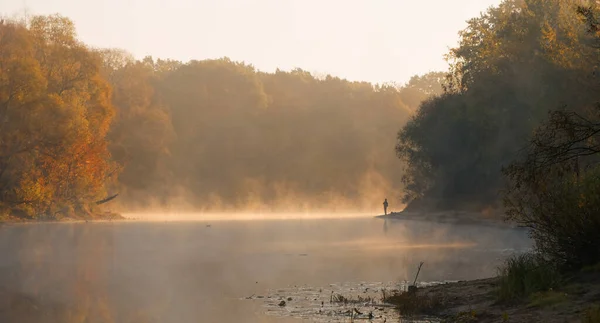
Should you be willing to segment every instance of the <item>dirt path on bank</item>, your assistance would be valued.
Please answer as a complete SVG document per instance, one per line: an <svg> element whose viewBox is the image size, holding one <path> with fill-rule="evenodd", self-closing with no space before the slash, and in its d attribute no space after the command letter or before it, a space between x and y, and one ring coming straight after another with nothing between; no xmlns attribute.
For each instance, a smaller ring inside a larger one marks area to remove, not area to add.
<svg viewBox="0 0 600 323"><path fill-rule="evenodd" d="M444 284L419 289L416 295L441 299L443 304L435 314L446 322L482 322L486 323L507 322L515 323L536 322L558 323L569 322L580 323L586 311L594 305L600 305L600 276L597 272L579 275L566 281L564 286L558 290L545 292L536 294L526 299L516 300L511 303L497 303L495 295L500 278L495 278Z"/></svg>

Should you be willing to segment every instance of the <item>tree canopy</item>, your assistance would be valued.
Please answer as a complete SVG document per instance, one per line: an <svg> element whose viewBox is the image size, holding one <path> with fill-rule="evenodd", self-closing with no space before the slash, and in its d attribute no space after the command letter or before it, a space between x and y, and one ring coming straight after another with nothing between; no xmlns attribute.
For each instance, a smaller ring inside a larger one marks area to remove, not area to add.
<svg viewBox="0 0 600 323"><path fill-rule="evenodd" d="M130 146L140 150L144 146L140 140L149 144L147 152L132 152L120 177L122 186L131 196L132 205L143 207L156 203L163 205L183 197L190 207L227 209L272 208L297 210L321 206L328 207L363 208L378 204L385 194L399 194L401 170L394 155L394 134L416 107L407 106L402 99L402 90L387 86L375 86L368 83L352 82L329 76L320 79L301 69L286 72L264 73L247 64L224 59L172 63L165 70L163 62L149 58L138 64L146 65L154 72L145 84L151 87L144 110L152 109L156 124L142 129L138 123L151 115L124 116L132 108L115 102L118 114L132 123L113 130L122 129L121 136L131 141ZM121 157L123 147L114 146L113 155ZM120 86L115 82L115 98ZM155 197L146 200L142 196Z"/></svg>
<svg viewBox="0 0 600 323"><path fill-rule="evenodd" d="M59 15L33 17L24 21L3 21L0 25L0 206L1 213L14 212L36 217L54 217L77 213L90 213L93 203L120 192L119 198L112 201L125 210L171 205L196 209L280 209L301 210L316 207L361 209L379 206L381 198L399 195L402 171L394 154L394 135L426 97L441 93L444 74L436 72L414 77L405 85L396 87L349 81L331 76L317 77L301 69L268 73L257 70L251 65L226 58L184 62L148 57L139 60L123 50L92 48L78 40L73 22Z"/></svg>
<svg viewBox="0 0 600 323"><path fill-rule="evenodd" d="M111 87L100 75L101 58L76 39L72 21L57 15L33 17L28 26L11 22L0 23L0 119L2 123L0 134L0 203L3 208L22 208L39 215L52 216L66 207L82 208L86 202L103 194L104 186L113 169L106 138L114 112L111 102Z"/></svg>
<svg viewBox="0 0 600 323"><path fill-rule="evenodd" d="M477 209L499 205L500 198L499 191L506 183L500 170L517 157L536 127L546 119L548 111L566 106L578 112L597 100L595 49L589 45L594 39L588 32L586 22L576 11L582 1L532 0L507 0L470 20L466 29L460 32L459 46L451 50L447 57L451 65L445 93L430 99L421 105L416 114L398 134L397 153L406 163L405 184L405 201L428 200L439 208L473 207Z"/></svg>

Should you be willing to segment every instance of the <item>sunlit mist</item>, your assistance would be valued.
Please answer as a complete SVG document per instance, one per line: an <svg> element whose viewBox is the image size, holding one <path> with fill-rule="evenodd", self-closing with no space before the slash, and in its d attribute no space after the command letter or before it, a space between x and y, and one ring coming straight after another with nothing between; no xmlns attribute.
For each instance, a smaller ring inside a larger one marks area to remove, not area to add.
<svg viewBox="0 0 600 323"><path fill-rule="evenodd" d="M363 218L372 217L375 213L322 212L324 213L313 213L309 212L303 213L284 213L270 212L260 213L238 212L210 212L204 213L192 212L188 213L180 212L167 212L163 213L128 213L122 214L126 219L144 221L175 221L179 222L184 221L222 221L245 220L286 220L309 219L338 219Z"/></svg>
<svg viewBox="0 0 600 323"><path fill-rule="evenodd" d="M7 322L40 322L40 316L47 323L70 323L86 316L99 318L99 322L111 318L119 322L269 322L295 322L286 318L265 316L260 303L239 300L252 295L266 295L272 290L299 287L316 290L331 288L333 283L340 282L350 286L342 293L352 293L351 287L366 282L379 282L393 289L400 282L414 279L416 267L421 261L425 262L419 281L454 280L485 277L494 273L506 250L513 251L526 250L530 244L525 234L508 230L427 223L391 222L364 217L339 219L291 219L292 215L281 214L289 220L233 221L204 222L171 222L167 223L136 221L48 225L0 226L0 246L3 256L0 262L0 295L14 304L10 311L0 311L0 317ZM224 219L224 215L212 214L212 219ZM254 216L232 214L240 219ZM8 246L20 245L19 250Z"/></svg>

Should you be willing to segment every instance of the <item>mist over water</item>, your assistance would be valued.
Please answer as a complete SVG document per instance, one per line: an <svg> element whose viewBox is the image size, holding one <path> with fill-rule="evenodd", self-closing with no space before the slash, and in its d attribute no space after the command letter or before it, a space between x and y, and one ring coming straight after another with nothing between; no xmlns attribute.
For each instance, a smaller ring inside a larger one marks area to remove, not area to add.
<svg viewBox="0 0 600 323"><path fill-rule="evenodd" d="M3 257L0 261L0 291L8 295L20 295L29 299L43 315L34 311L26 314L6 301L0 305L0 322L37 322L44 316L44 322L69 322L87 314L93 322L284 322L297 320L266 315L263 303L240 300L251 295L267 295L269 291L300 286L325 287L335 283L370 282L399 282L413 279L419 261L426 262L418 280L429 281L475 279L494 275L496 267L508 253L529 248L530 242L524 232L489 227L459 226L419 222L382 220L357 216L313 215L305 218L267 219L245 215L197 214L194 218L180 215L178 221L165 221L170 215L138 215L129 216L153 221L59 224L16 225L1 227L0 246Z"/></svg>
<svg viewBox="0 0 600 323"><path fill-rule="evenodd" d="M558 219L553 227L531 225L541 246L554 241L550 256L574 267L599 261L594 229L579 222L580 243L560 244L561 236L573 236L573 226L564 226L575 207L592 225L599 182L591 167L599 156L558 149L578 142L584 151L598 152L595 144L600 116L595 108L599 90L597 48L600 9L592 0L479 0L499 4L468 21L444 57L448 69L412 76L407 82L375 84L296 68L258 69L243 52L208 46L203 31L231 46L234 38L216 33L241 22L230 5L173 13L174 20L186 21L181 14L206 14L212 28L190 32L189 26L162 38L140 24L109 24L125 34L151 35L152 45L164 48L177 36L221 53L202 57L181 53L187 62L156 56L137 57L126 49L105 48L78 36L79 8L62 0L75 21L60 13L9 18L0 12L0 307L0 322L96 323L279 322L317 321L322 301L335 292L351 298L368 287L375 292L412 283L419 264L424 263L418 280L423 284L491 277L505 258L531 249L532 243L524 230L465 224L476 218L491 224L502 213L528 215L511 219L517 223L547 223L547 212ZM376 46L399 42L376 31L388 12L377 4L353 12L376 17L378 24L367 23L357 15L339 15L335 4L316 13L323 26L303 23L304 45L283 29L295 16L307 18L315 10L299 5L260 12L283 21L263 25L322 58L324 51L305 35L312 29L336 46L349 40L348 56L367 58L360 50L360 37L391 71L405 72L417 61L403 54L388 62ZM447 36L424 37L425 29L413 24L412 28L382 28L397 31L402 47L418 51L424 47L409 40L414 36L429 43L446 42ZM419 221L378 219L384 198L391 213L407 208ZM115 218L124 212L125 221L13 224L22 221ZM272 54L282 45L275 37L261 46ZM151 17L150 5L132 7L139 17ZM243 32L260 49L258 39L268 32ZM530 206L532 200L544 201L543 215ZM472 5L453 3L443 13L464 9ZM330 27L349 35L348 40L332 36ZM258 9L257 4L246 1L242 9ZM405 10L414 19L422 9ZM463 224L433 223L425 220L459 222ZM127 8L105 12L122 14ZM239 10L245 18L258 17ZM358 29L339 28L346 23Z"/></svg>
<svg viewBox="0 0 600 323"><path fill-rule="evenodd" d="M375 213L359 212L352 213L348 212L141 212L139 213L127 213L123 214L124 218L139 221L169 221L186 222L209 221L226 221L249 220L281 220L336 219L361 218L370 218Z"/></svg>

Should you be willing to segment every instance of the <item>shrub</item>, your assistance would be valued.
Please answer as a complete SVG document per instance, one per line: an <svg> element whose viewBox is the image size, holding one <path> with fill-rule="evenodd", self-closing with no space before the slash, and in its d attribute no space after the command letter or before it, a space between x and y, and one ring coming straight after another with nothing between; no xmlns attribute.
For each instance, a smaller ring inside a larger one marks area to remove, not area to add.
<svg viewBox="0 0 600 323"><path fill-rule="evenodd" d="M563 270L574 271L600 262L600 204L600 168L596 167L578 176L565 176L554 179L552 174L547 174L547 178L530 185L522 186L512 191L508 199L508 214L515 221L529 228L537 250L547 258L559 264Z"/></svg>

